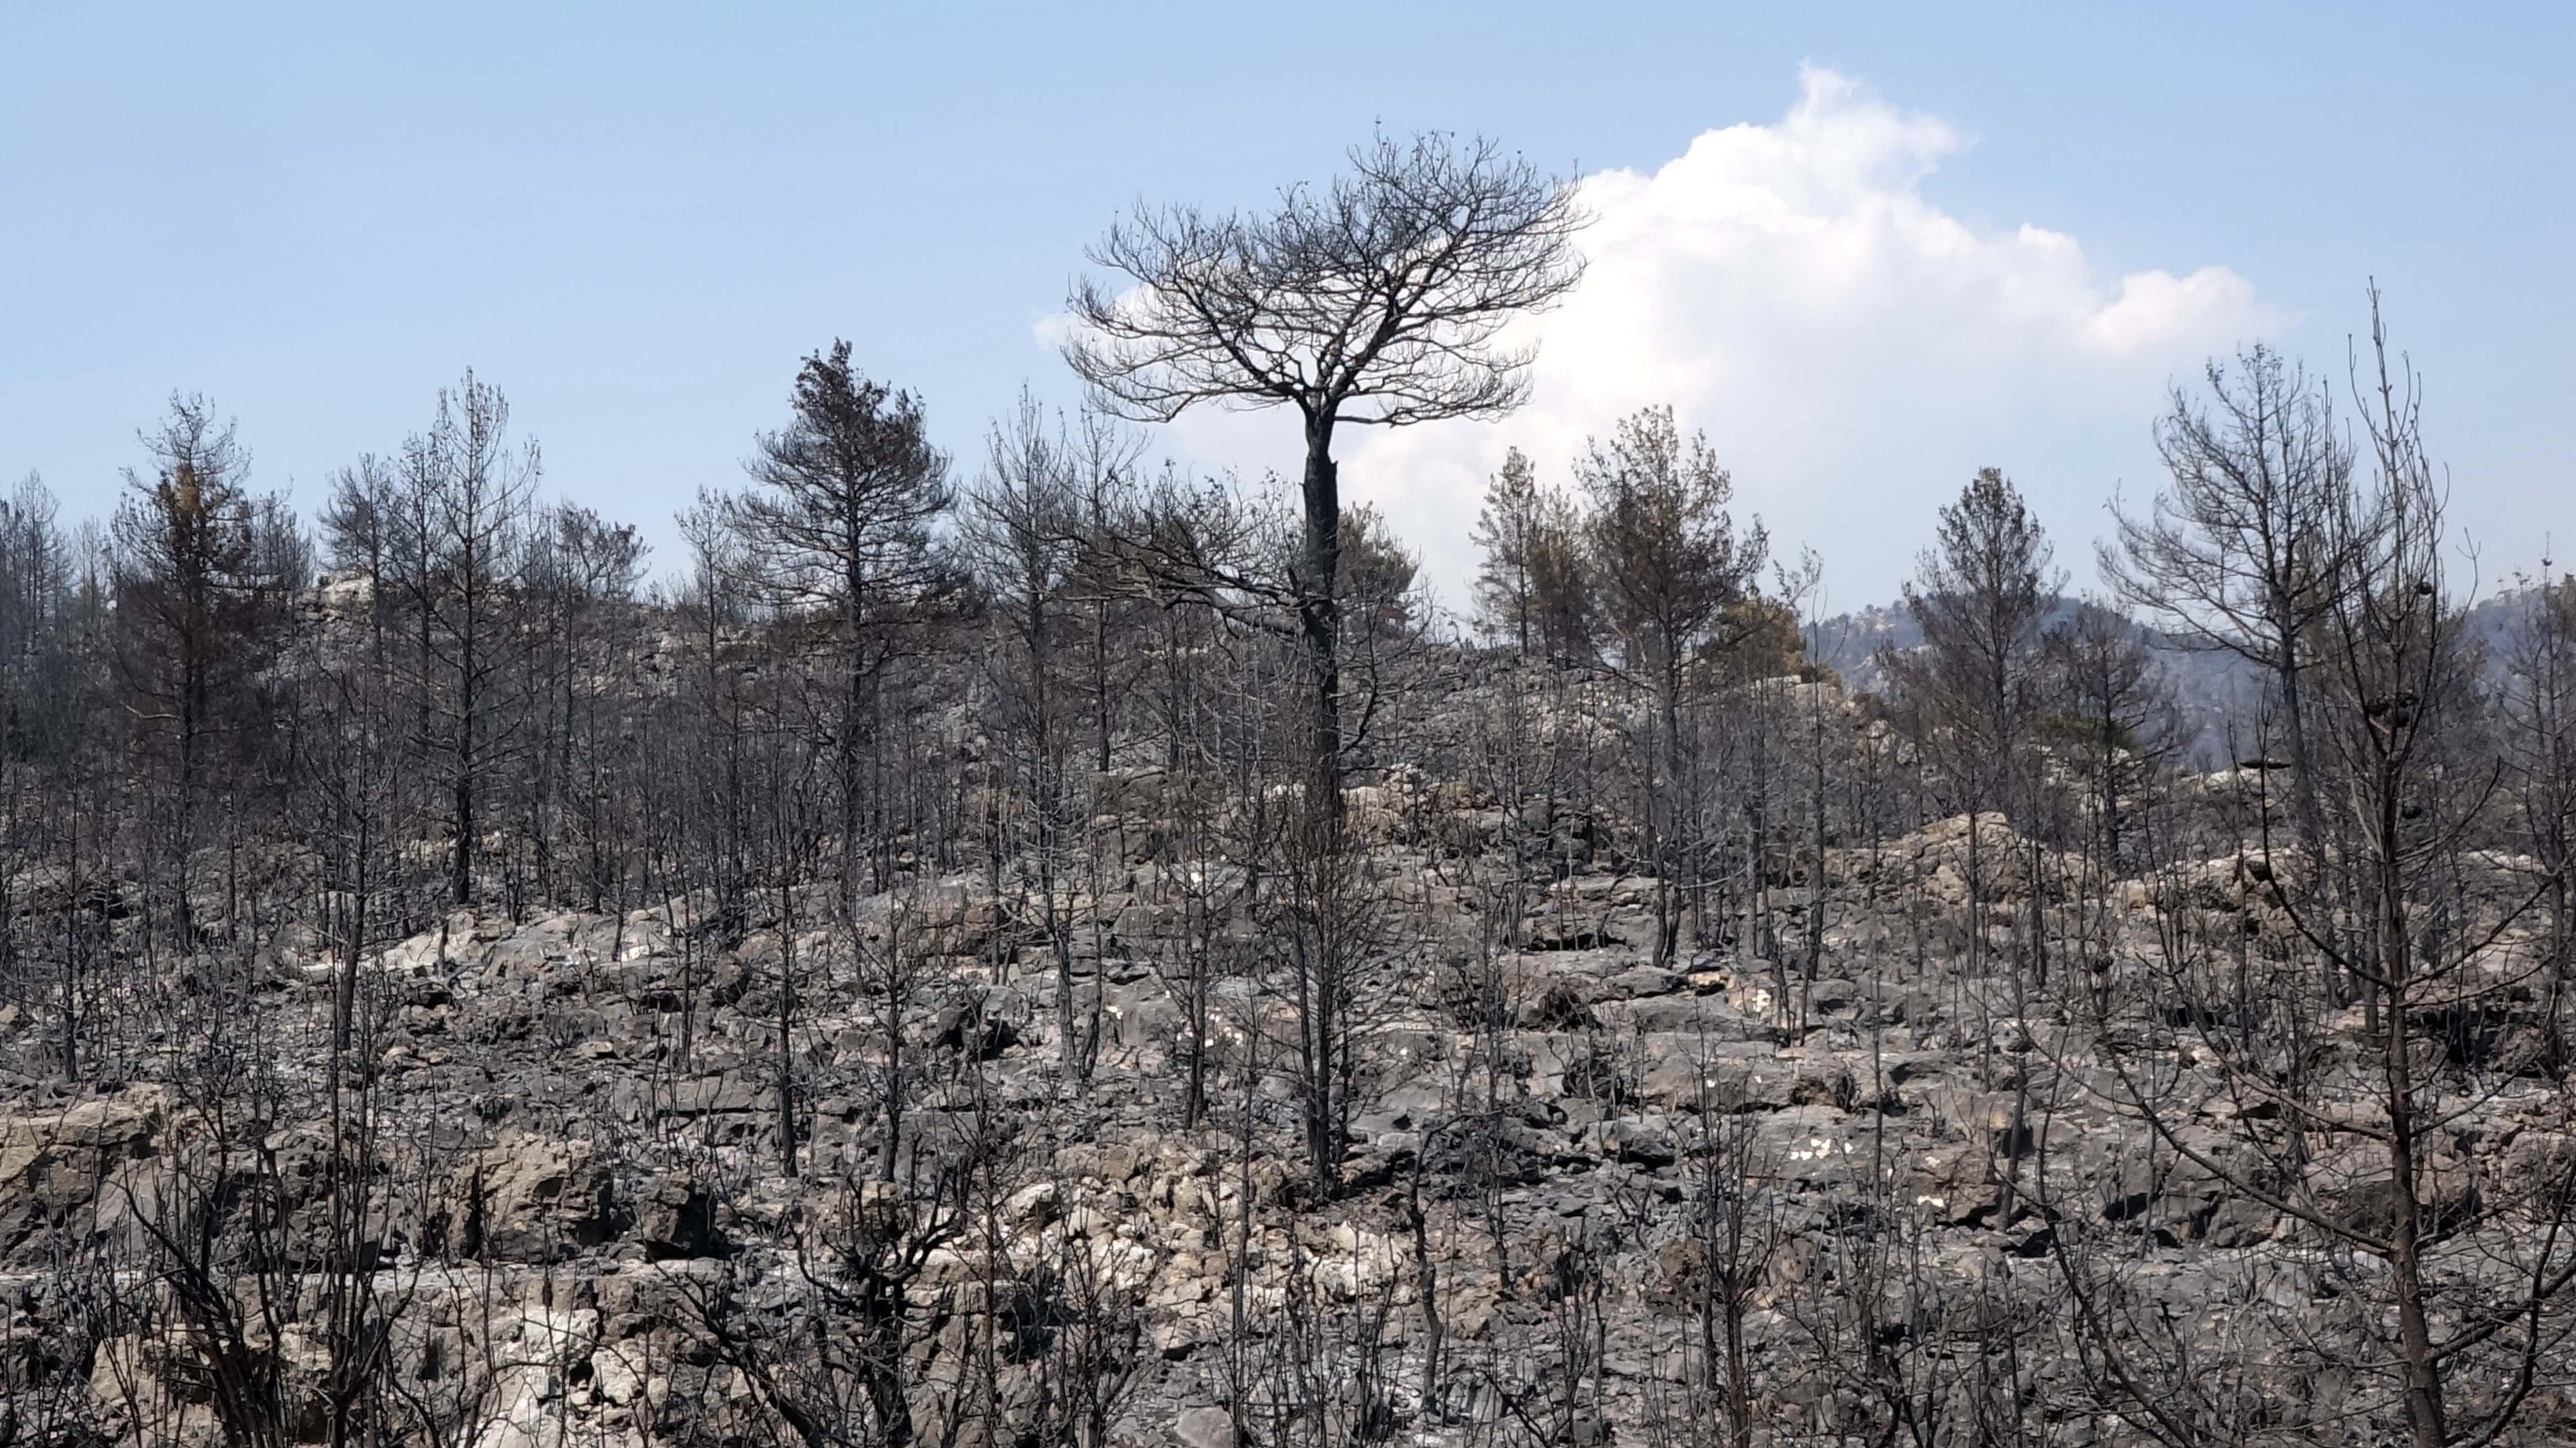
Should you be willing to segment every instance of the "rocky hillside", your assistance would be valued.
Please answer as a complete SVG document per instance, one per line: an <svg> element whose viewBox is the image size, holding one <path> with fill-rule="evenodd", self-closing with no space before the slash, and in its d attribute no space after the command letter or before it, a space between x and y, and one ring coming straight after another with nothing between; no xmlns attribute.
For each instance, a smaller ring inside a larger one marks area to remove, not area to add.
<svg viewBox="0 0 2576 1448"><path fill-rule="evenodd" d="M119 1080L43 1081L44 1026L13 1007L22 1079L0 1128L0 1248L9 1271L7 1442L319 1442L362 1415L380 1440L532 1448L677 1443L1248 1444L2379 1441L2399 1379L2385 1269L2355 1245L2391 1237L2390 1145L2414 1148L2435 1321L2462 1346L2454 1395L2519 1405L2511 1442L2576 1434L2561 1307L2520 1290L2571 1267L2554 1234L2576 1165L2558 1019L2525 859L2485 854L2465 865L2451 907L2493 927L2449 984L2455 1006L2394 1044L2361 1005L2315 1008L2292 852L2231 832L2260 773L2197 779L2156 804L2162 829L2200 852L2118 876L1985 814L1832 841L1681 917L1672 950L1658 950L1661 884L1635 867L1633 826L1560 797L1508 803L1478 784L1401 771L1351 796L1347 869L1248 880L1160 770L1104 776L1078 877L1044 892L1020 868L928 874L852 901L828 883L758 893L730 920L703 893L601 912L462 911L345 971L291 935L130 978ZM2426 1129L2393 1134L2381 1069L2392 1049L2421 1062ZM13 892L25 917L118 911L114 889Z"/></svg>

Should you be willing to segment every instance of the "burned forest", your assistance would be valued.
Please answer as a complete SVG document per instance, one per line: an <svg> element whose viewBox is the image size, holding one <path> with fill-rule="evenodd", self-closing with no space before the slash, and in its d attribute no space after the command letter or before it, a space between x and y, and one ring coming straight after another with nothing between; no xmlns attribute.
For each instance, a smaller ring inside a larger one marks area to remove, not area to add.
<svg viewBox="0 0 2576 1448"><path fill-rule="evenodd" d="M1519 332L1581 281L1577 191L1488 143L1432 137L1360 147L1342 178L1247 215L1141 206L1094 247L1064 353L1089 405L1023 402L954 454L934 444L926 399L838 340L781 363L778 413L654 551L632 523L564 498L493 377L469 373L297 508L253 471L252 436L193 393L144 426L112 515L76 520L31 478L0 505L0 1443L961 1448L1503 1448L2554 1443L2576 1435L2576 580L2480 572L2420 423L2421 376L2362 295L2351 350L2308 366L2257 345L2177 384L2153 433L2165 470L2086 537L2050 538L2006 468L1929 464L1914 577L1875 621L1821 616L1833 541L1772 538L1710 437L1649 406L1559 457L1513 453L1485 490L1472 592L1443 602L1384 515L1343 498L1337 450L1365 430L1504 417L1527 392ZM1151 425L1236 406L1296 443L1259 482L1161 461Z"/></svg>

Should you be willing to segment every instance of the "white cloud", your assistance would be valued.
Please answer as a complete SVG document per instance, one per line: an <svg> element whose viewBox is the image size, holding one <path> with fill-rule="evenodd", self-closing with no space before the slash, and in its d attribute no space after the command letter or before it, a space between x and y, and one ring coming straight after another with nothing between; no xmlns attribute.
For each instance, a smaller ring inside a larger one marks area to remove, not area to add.
<svg viewBox="0 0 2576 1448"><path fill-rule="evenodd" d="M2101 278L2074 238L2034 226L1982 233L1924 198L1921 183L1967 143L1943 120L1896 110L1844 75L1807 68L1800 98L1778 122L1707 131L1653 174L1607 170L1582 182L1598 221L1582 238L1591 269L1568 304L1528 325L1541 346L1530 405L1504 422L1345 432L1345 495L1381 506L1452 594L1474 566L1468 533L1486 477L1516 443L1559 483L1586 438L1638 407L1666 402L1707 434L1738 480L1738 512L1760 512L1784 553L1810 543L1823 553L1837 607L1886 598L1929 533L1932 510L1980 465L2002 465L2034 499L2080 577L2101 502L2124 471L2133 490L2150 483L2146 430L2168 380L2278 325L2246 279L2222 266ZM1200 461L1293 474L1294 425L1278 414L1184 417L1176 440Z"/></svg>

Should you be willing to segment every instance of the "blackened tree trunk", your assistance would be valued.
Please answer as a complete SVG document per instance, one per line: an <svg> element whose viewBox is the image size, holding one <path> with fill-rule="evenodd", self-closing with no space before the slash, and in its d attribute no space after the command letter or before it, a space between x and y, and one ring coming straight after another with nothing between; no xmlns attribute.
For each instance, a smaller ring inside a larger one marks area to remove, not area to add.
<svg viewBox="0 0 2576 1448"><path fill-rule="evenodd" d="M1340 569L1341 528L1337 464L1330 454L1334 420L1329 409L1309 414L1305 430L1302 561L1297 584L1297 608L1308 673L1308 720L1309 806L1318 821L1337 831L1342 817L1340 781L1342 753L1339 603L1337 585Z"/></svg>

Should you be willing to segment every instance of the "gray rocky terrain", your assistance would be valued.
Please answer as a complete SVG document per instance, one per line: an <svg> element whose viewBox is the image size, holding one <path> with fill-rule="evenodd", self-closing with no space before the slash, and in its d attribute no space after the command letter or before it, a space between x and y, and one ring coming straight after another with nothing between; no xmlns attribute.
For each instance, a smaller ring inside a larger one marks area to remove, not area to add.
<svg viewBox="0 0 2576 1448"><path fill-rule="evenodd" d="M764 894L723 930L704 891L618 912L461 910L344 972L284 936L232 967L210 954L126 991L128 1076L20 1088L0 1125L0 1251L7 1261L13 1440L317 1441L334 1393L365 1394L417 1441L507 1445L891 1441L1237 1444L2148 1441L2148 1396L2206 1433L2374 1442L2393 1372L2375 1265L2347 1239L2387 1231L2385 1112L2372 1104L2380 1035L2361 1009L2277 1011L2302 953L2276 875L2296 859L2226 837L2259 773L2192 778L2155 806L2172 838L2204 849L2119 878L1984 814L1835 839L1691 919L1658 965L1657 883L1624 858L1622 821L1411 769L1349 792L1350 863L1367 899L1328 1085L1315 1081L1297 971L1277 945L1238 864L1185 849L1179 777L1147 767L1101 775L1082 853L1095 877L1056 895L1054 932L1027 888L923 869L846 907L829 883ZM2532 863L2494 853L2467 862L2455 900L2505 928L2471 957L2425 1061L2450 1076L2420 1170L2444 1315L2458 1326L2568 1259L2550 1240L2576 1159L2540 921L2509 913ZM2542 1335L2516 1441L2576 1431L2548 1303ZM1854 739L1876 730L1829 685L1781 694ZM14 892L22 912L118 910L112 887L62 900L33 878ZM1320 1090L1337 1140L1319 1164L1305 1123ZM283 1410L256 1440L238 1430L257 1395ZM2457 1379L2511 1391L2510 1354ZM42 1052L39 1023L12 1007L21 1052ZM2258 1038L2306 1020L2287 1056ZM334 1048L343 988L356 1016Z"/></svg>

